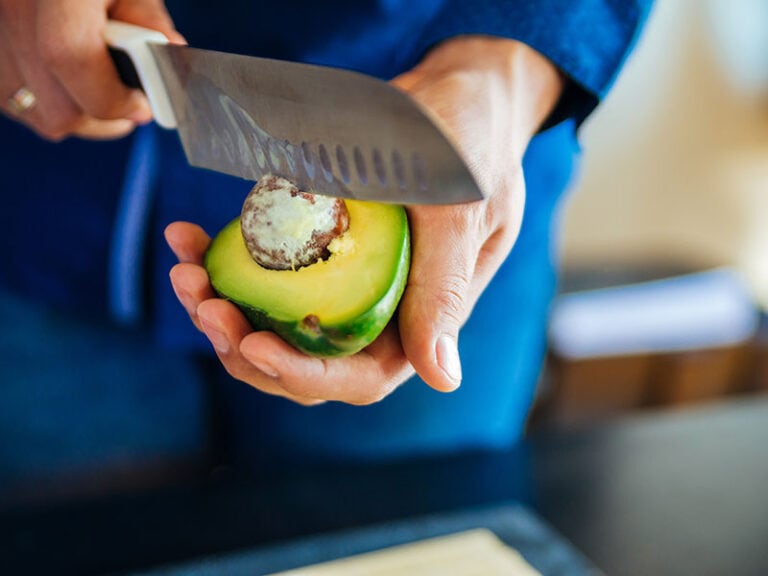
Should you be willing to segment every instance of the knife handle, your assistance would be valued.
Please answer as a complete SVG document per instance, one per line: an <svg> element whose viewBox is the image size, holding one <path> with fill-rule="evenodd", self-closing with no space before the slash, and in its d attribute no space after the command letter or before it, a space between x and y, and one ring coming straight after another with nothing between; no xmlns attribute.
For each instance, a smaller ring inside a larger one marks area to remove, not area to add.
<svg viewBox="0 0 768 576"><path fill-rule="evenodd" d="M110 20L106 25L104 36L121 79L129 86L142 89L148 98L155 120L162 127L172 129L178 125L159 69L150 48L150 43L167 44L169 40L160 32L127 23Z"/></svg>

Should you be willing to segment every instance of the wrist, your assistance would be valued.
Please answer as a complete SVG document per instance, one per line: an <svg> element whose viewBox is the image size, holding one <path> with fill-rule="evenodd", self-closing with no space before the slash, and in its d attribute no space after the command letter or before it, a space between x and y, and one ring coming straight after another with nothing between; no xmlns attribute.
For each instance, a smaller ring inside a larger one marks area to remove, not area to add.
<svg viewBox="0 0 768 576"><path fill-rule="evenodd" d="M566 80L563 73L546 57L532 48L520 42L510 41L516 45L509 51L510 63L510 69L509 78L515 92L516 101L520 102L521 109L520 120L525 123L524 128L529 141L545 124L557 106L566 87Z"/></svg>
<svg viewBox="0 0 768 576"><path fill-rule="evenodd" d="M530 140L543 126L559 102L566 83L564 76L554 64L539 52L519 41L499 37L476 35L454 37L439 44L428 54L417 68L426 68L431 71L469 73L498 95L494 100L500 102L504 112L502 116L512 135L516 147L522 153Z"/></svg>

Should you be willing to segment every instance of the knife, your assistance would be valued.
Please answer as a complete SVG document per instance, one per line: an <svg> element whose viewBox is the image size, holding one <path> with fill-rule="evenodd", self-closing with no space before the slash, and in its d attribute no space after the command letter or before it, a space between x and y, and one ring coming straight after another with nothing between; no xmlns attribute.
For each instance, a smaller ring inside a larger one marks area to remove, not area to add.
<svg viewBox="0 0 768 576"><path fill-rule="evenodd" d="M254 181L269 173L288 178L304 191L338 197L401 204L448 204L482 200L483 194L462 158L430 114L405 93L374 77L341 69L218 52L171 44L160 32L110 20L104 34L124 82L145 91L157 123L167 129L177 129L189 164Z"/></svg>

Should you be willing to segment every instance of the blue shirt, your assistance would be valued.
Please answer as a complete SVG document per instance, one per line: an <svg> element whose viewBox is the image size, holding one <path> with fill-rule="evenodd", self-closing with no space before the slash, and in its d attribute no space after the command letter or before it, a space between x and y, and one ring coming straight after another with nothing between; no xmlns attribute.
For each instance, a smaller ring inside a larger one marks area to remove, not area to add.
<svg viewBox="0 0 768 576"><path fill-rule="evenodd" d="M570 78L567 91L545 130L532 141L524 159L528 198L522 230L515 248L482 297L459 338L465 378L461 390L451 395L439 395L414 378L379 405L361 408L332 404L307 410L278 399L264 398L243 385L231 387L231 420L244 455L265 449L254 438L264 437L280 453L323 454L365 457L472 447L508 445L520 435L546 348L546 316L555 287L553 227L558 201L569 180L577 152L575 130L608 91L632 45L649 8L650 1L588 0L473 0L351 0L264 2L205 2L201 0L173 0L167 3L178 28L194 46L344 67L388 79L410 68L436 43L459 34L485 34L520 39L551 59ZM111 315L121 322L143 325L164 346L208 351L211 345L193 328L171 289L166 274L175 261L162 238L162 229L174 219L198 222L212 235L238 212L249 185L243 181L187 167L176 135L150 126L119 142L43 142L15 124L0 119L0 141L5 142L0 167L7 193L0 217L6 251L0 284L44 301L92 315Z"/></svg>

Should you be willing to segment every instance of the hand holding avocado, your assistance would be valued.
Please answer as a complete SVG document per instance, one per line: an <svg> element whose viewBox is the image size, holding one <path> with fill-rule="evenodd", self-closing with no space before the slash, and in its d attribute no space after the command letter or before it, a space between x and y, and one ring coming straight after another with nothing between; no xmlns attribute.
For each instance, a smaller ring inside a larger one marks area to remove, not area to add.
<svg viewBox="0 0 768 576"><path fill-rule="evenodd" d="M233 303L217 298L202 262L210 240L200 228L184 222L170 225L165 236L181 262L170 272L175 291L198 328L209 336L224 366L234 376L269 394L284 396L306 405L333 399L354 404L369 404L385 397L415 372L430 386L441 391L453 391L461 382L461 366L457 348L459 329L516 240L523 213L525 190L520 162L528 142L555 105L563 84L557 70L541 55L515 41L481 37L461 37L439 44L416 68L394 80L394 84L413 95L441 121L468 162L488 198L481 203L446 206L414 206L407 209L411 227L412 255L411 270L397 316L372 344L354 355L337 358L322 358L305 355L272 332L255 331Z"/></svg>
<svg viewBox="0 0 768 576"><path fill-rule="evenodd" d="M302 192L289 180L269 174L260 179L245 199L241 214L216 235L206 253L204 264L215 292L237 305L256 330L271 330L298 349L313 356L336 357L357 353L376 339L394 314L407 281L410 261L410 237L406 213L402 206L339 199Z"/></svg>

